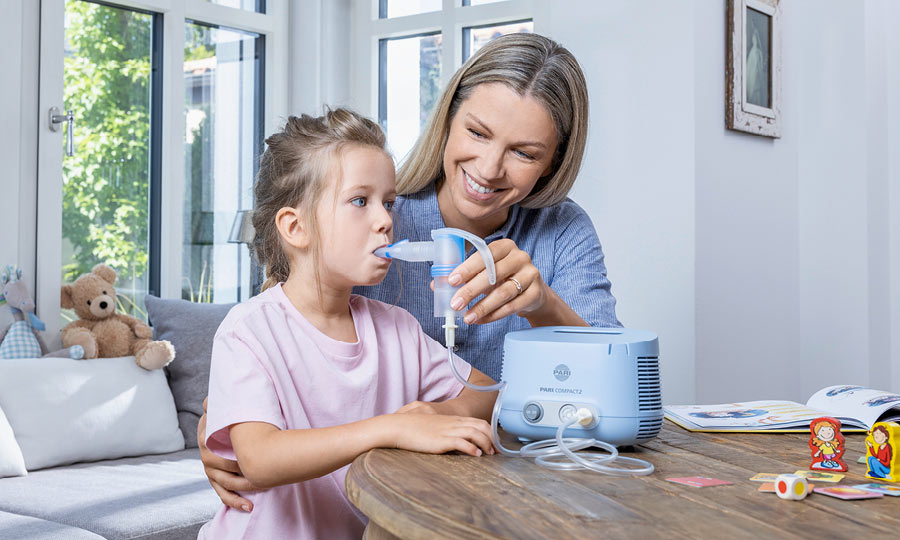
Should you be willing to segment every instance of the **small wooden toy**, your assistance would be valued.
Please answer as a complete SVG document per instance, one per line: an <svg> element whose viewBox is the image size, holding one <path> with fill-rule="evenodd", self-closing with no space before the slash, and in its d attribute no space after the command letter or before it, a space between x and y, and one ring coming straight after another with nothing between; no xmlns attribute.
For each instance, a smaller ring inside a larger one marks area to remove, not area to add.
<svg viewBox="0 0 900 540"><path fill-rule="evenodd" d="M867 449L867 470L866 477L893 482L900 482L900 458L897 451L900 440L900 424L893 422L876 422L868 433L865 441Z"/></svg>
<svg viewBox="0 0 900 540"><path fill-rule="evenodd" d="M775 493L780 498L788 500L801 500L805 499L809 491L809 486L806 478L793 474L783 474L778 476L775 482Z"/></svg>
<svg viewBox="0 0 900 540"><path fill-rule="evenodd" d="M840 421L831 417L821 417L813 420L810 424L811 435L809 441L813 461L810 466L810 470L847 471L849 467L841 458L845 450L844 438L840 431L841 425Z"/></svg>

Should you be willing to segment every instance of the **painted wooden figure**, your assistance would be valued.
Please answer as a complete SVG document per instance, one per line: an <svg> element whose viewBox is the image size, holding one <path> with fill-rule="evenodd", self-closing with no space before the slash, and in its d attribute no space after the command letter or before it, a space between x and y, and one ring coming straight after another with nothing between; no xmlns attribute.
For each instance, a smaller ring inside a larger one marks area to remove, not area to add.
<svg viewBox="0 0 900 540"><path fill-rule="evenodd" d="M844 438L840 431L841 425L840 421L831 417L819 417L810 423L810 435L809 444L812 454L812 462L809 468L815 470L840 471L844 472L848 470L847 464L841 458L845 450L845 443Z"/></svg>
<svg viewBox="0 0 900 540"><path fill-rule="evenodd" d="M893 482L900 482L900 457L897 452L900 441L900 424L893 422L876 422L868 433L865 441L867 449L866 458L867 470L866 477Z"/></svg>

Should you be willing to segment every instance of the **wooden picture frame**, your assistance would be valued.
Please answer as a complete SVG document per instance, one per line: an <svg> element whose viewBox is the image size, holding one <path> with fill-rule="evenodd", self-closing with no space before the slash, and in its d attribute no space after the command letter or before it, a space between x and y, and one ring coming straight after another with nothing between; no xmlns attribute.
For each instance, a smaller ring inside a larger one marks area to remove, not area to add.
<svg viewBox="0 0 900 540"><path fill-rule="evenodd" d="M729 129L778 139L781 134L781 17L780 0L726 0L726 124Z"/></svg>

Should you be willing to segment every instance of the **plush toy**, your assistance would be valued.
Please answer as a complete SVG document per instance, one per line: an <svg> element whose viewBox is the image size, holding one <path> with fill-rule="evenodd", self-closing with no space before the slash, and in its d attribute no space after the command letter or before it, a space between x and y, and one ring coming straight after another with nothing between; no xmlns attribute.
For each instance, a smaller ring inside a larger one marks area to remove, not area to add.
<svg viewBox="0 0 900 540"><path fill-rule="evenodd" d="M61 304L63 308L73 308L80 319L68 324L62 331L63 344L67 346L80 345L84 348L86 358L111 357L134 355L138 366L148 370L162 368L174 359L175 351L169 341L151 341L152 331L148 325L131 316L116 313L116 292L114 287L116 272L106 265L97 264L90 273L82 275L72 284L63 286L61 292Z"/></svg>
<svg viewBox="0 0 900 540"><path fill-rule="evenodd" d="M45 324L34 314L35 304L22 278L22 271L16 267L9 265L0 274L0 284L2 288L0 295L0 305L7 304L13 314L14 322L8 327L0 331L0 358L5 359L48 357L67 357L77 360L83 358L84 350L78 345L45 354L46 347L36 332L45 330Z"/></svg>

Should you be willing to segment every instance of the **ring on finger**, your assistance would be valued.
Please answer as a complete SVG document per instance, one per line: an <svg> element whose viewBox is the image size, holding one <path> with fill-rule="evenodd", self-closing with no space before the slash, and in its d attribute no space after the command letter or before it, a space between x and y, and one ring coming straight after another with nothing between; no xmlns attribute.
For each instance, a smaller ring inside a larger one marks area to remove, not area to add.
<svg viewBox="0 0 900 540"><path fill-rule="evenodd" d="M521 294L524 290L520 282L514 277L511 276L507 278L508 281L512 281L516 287L517 291L517 295Z"/></svg>

